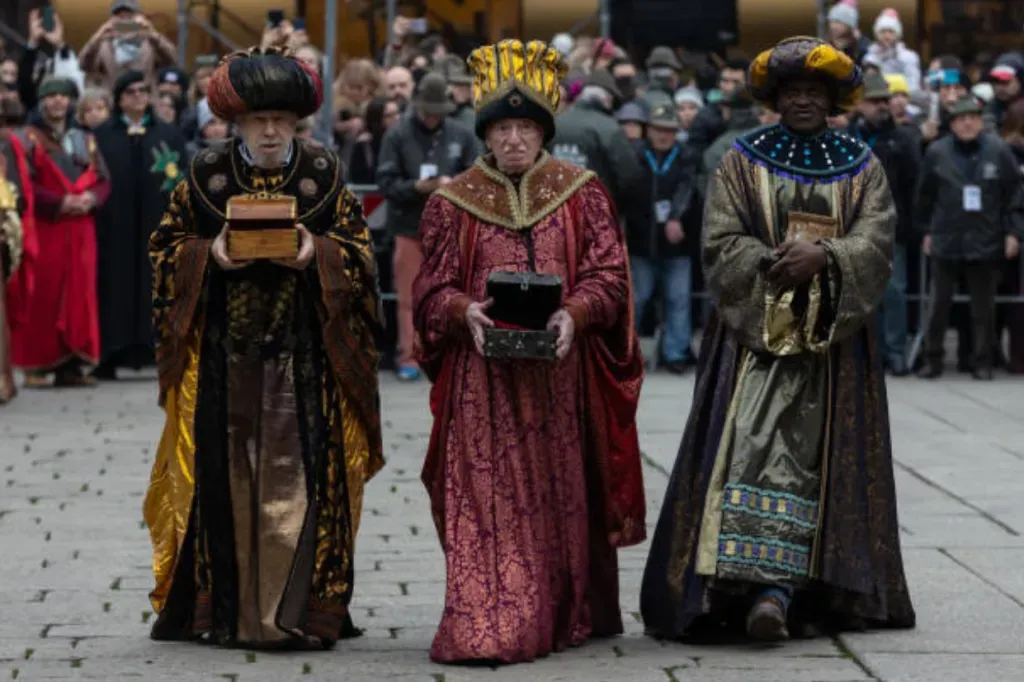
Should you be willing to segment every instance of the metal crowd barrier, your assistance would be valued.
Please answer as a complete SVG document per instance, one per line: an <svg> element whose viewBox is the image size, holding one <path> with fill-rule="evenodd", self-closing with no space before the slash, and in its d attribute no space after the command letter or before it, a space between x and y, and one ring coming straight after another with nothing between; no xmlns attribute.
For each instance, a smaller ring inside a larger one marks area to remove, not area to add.
<svg viewBox="0 0 1024 682"><path fill-rule="evenodd" d="M918 305L918 329L912 341L908 358L908 365L912 367L921 351L926 333L930 296L929 257L922 252L919 254L918 273L918 292L906 294L907 301ZM364 209L364 215L373 233L381 233L385 228L385 215L386 207L383 196L376 185L359 185L351 184L347 187L360 199ZM996 296L996 304L1024 304L1024 293L1012 296ZM1019 291L1024 292L1024 252L1020 257L1021 261ZM954 303L966 303L970 300L969 296L958 291L954 297ZM394 291L382 291L382 301L396 301L397 297ZM704 300L708 298L706 291L694 291L691 297L696 300ZM382 287L390 287L390 282L381 282Z"/></svg>

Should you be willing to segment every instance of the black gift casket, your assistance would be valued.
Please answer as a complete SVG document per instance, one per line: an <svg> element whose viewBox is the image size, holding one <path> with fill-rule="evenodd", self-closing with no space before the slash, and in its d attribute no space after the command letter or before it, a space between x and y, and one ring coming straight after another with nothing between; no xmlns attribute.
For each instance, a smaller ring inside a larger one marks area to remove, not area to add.
<svg viewBox="0 0 1024 682"><path fill-rule="evenodd" d="M485 327L484 356L494 359L556 360L557 333L545 330L548 320L561 306L562 294L562 280L559 276L527 272L498 272L490 275L487 284L487 296L495 302L486 314L495 322L495 327Z"/></svg>

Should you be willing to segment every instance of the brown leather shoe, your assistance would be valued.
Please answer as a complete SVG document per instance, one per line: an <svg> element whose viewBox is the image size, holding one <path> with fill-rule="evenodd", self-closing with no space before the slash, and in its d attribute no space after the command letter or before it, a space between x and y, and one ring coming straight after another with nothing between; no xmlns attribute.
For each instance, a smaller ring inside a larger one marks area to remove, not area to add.
<svg viewBox="0 0 1024 682"><path fill-rule="evenodd" d="M773 597L767 597L758 600L749 612L746 625L747 634L753 639L762 642L778 642L788 640L789 635L786 623L786 610L780 599Z"/></svg>

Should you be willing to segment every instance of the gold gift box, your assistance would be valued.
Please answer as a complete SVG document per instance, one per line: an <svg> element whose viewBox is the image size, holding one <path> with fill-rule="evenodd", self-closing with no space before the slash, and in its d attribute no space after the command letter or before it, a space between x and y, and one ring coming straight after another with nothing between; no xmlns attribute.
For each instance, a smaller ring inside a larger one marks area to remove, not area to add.
<svg viewBox="0 0 1024 682"><path fill-rule="evenodd" d="M297 217L297 204L294 197L269 198L233 197L228 200L226 214L228 224L227 245L229 257L235 261L280 259L293 260L299 256L299 233L295 226Z"/></svg>

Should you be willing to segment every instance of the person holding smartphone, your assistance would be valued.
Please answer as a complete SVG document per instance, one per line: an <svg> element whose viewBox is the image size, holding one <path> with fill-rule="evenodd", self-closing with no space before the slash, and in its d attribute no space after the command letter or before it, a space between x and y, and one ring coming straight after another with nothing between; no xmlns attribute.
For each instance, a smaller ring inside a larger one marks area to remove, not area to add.
<svg viewBox="0 0 1024 682"><path fill-rule="evenodd" d="M16 86L22 103L26 109L33 109L38 103L38 89L43 79L48 76L67 78L74 83L80 93L84 88L84 75L79 65L79 61L73 49L64 42L62 21L52 6L48 5L29 13L29 40L18 64Z"/></svg>
<svg viewBox="0 0 1024 682"><path fill-rule="evenodd" d="M111 7L111 18L99 28L82 49L80 56L80 63L88 85L104 87L111 91L120 76L133 71L142 72L149 87L155 87L157 73L162 68L175 65L176 59L176 47L168 38L157 31L150 20L143 13L138 0L113 0Z"/></svg>

